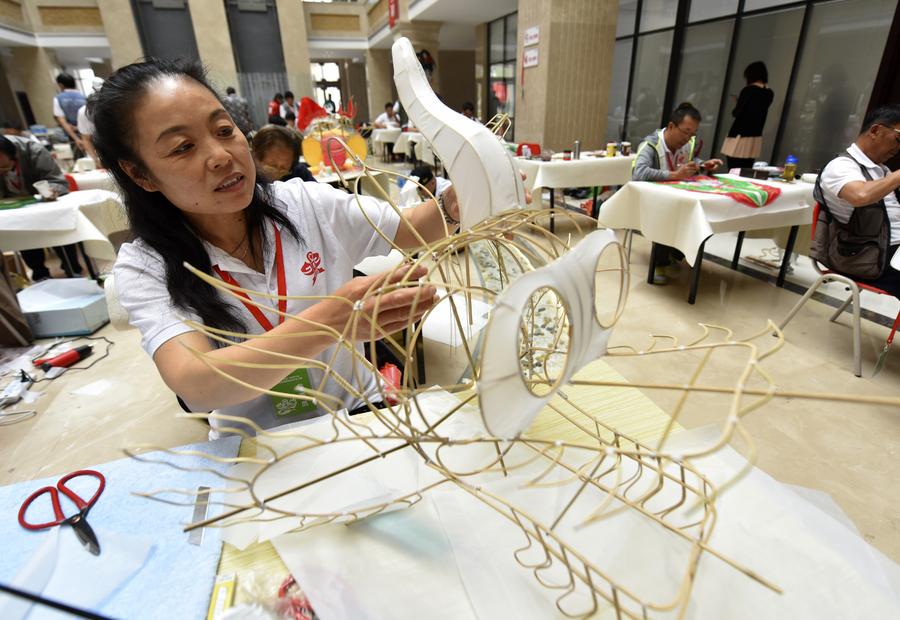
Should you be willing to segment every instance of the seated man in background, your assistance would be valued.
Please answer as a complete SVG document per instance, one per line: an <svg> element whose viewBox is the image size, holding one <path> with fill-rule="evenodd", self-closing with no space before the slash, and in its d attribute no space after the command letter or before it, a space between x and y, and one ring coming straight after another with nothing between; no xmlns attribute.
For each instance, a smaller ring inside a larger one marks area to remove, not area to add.
<svg viewBox="0 0 900 620"><path fill-rule="evenodd" d="M831 269L850 276L856 280L882 289L900 299L900 272L889 265L900 244L900 170L891 172L883 163L900 152L900 103L878 107L865 119L862 129L855 142L825 166L819 176L814 194L821 208L812 255ZM829 243L841 246L828 252L826 235L828 226L835 228Z"/></svg>
<svg viewBox="0 0 900 620"><path fill-rule="evenodd" d="M711 173L724 163L718 159L703 161L694 160L702 148L702 141L697 139L696 134L702 117L699 111L691 104L686 102L679 105L672 113L667 126L646 137L639 145L632 167L632 181L661 181L682 180L695 175L701 170ZM667 283L666 268L676 269L680 261L684 258L682 253L671 247L657 244L656 265L654 276L654 284L663 284Z"/></svg>
<svg viewBox="0 0 900 620"><path fill-rule="evenodd" d="M317 182L315 178L311 173L307 164L299 162L300 147L291 130L285 127L273 125L267 125L255 133L252 142L253 156L266 175L272 180L285 181L295 178L299 178L305 181Z"/></svg>
<svg viewBox="0 0 900 620"><path fill-rule="evenodd" d="M68 193L68 183L59 167L41 144L25 138L7 135L0 137L0 190L3 198L18 197L31 197L35 191L33 184L38 181L47 180L58 196ZM44 264L44 253L42 249L33 249L20 252L32 273L32 280L37 281L49 278L51 274ZM82 273L82 268L78 260L76 245L68 245L63 249L55 248L68 277Z"/></svg>
<svg viewBox="0 0 900 620"><path fill-rule="evenodd" d="M384 105L384 111L375 120L373 124L374 127L379 129L392 128L400 128L400 121L396 114L392 103L389 102Z"/></svg>
<svg viewBox="0 0 900 620"><path fill-rule="evenodd" d="M639 145L632 169L632 181L656 181L683 180L698 173L701 168L708 173L717 169L723 162L717 158L701 162L694 159L702 150L702 141L697 139L696 134L702 119L700 112L690 103L682 103L673 111L667 126L646 137Z"/></svg>
<svg viewBox="0 0 900 620"><path fill-rule="evenodd" d="M446 189L452 186L451 182L443 177L435 176L433 167L429 164L420 164L411 171L409 176L414 178L438 200ZM404 208L414 206L430 198L425 190L413 183L408 182L403 185L401 192L401 207Z"/></svg>

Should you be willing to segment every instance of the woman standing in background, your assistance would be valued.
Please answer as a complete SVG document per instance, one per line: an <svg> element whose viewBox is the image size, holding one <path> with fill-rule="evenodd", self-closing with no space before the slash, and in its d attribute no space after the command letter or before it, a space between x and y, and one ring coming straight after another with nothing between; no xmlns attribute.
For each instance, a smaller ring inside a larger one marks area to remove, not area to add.
<svg viewBox="0 0 900 620"><path fill-rule="evenodd" d="M768 111L774 97L773 91L767 87L768 75L766 65L759 60L746 66L744 73L747 85L741 90L732 113L734 120L721 149L727 160L728 169L745 167L749 168L760 154L762 143L762 135Z"/></svg>

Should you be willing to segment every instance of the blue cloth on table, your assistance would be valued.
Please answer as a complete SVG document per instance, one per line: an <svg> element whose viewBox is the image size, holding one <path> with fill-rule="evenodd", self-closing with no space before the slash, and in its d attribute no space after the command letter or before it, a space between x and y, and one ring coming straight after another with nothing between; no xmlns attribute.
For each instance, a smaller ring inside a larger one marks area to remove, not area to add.
<svg viewBox="0 0 900 620"><path fill-rule="evenodd" d="M205 528L201 545L188 544L188 535L181 530L192 518L194 506L174 506L133 495L158 489L181 488L195 491L199 485L214 488L225 486L223 479L208 471L182 471L163 464L142 462L127 458L91 467L106 476L106 489L88 514L88 522L96 528L152 538L154 545L143 567L94 611L116 618L205 618L221 552L221 543L218 528ZM34 491L43 486L54 486L62 475L0 487L0 537L4 547L0 555L0 582L9 584L43 541L48 531L27 531L18 524L17 515L22 502ZM230 466L197 456L176 456L160 452L140 455L144 458L173 463L185 469L208 469L224 474ZM216 441L179 447L221 457L236 457L240 444L240 437L228 437ZM64 513L69 515L74 508L68 499L61 498ZM169 494L166 499L188 501L193 499ZM50 504L48 496L42 496L37 502ZM210 506L209 515L215 514L216 507ZM34 519L39 520L44 513L36 513Z"/></svg>

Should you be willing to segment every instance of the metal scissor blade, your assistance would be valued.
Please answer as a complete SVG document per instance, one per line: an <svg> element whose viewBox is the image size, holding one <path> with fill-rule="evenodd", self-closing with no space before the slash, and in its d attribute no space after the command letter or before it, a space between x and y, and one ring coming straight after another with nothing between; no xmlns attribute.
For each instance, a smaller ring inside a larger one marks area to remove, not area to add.
<svg viewBox="0 0 900 620"><path fill-rule="evenodd" d="M93 530L88 523L83 513L80 513L69 520L68 522L72 527L79 540L87 549L91 554L99 556L100 552L100 546L97 538Z"/></svg>

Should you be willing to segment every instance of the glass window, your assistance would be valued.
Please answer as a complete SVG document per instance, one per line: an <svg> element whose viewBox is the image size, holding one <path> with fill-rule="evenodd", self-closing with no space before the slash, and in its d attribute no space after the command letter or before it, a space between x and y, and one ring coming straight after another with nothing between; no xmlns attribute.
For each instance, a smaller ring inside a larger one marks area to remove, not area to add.
<svg viewBox="0 0 900 620"><path fill-rule="evenodd" d="M796 83L788 112L786 128L777 157L779 162L789 153L797 155L801 170L819 169L837 152L843 149L854 140L861 126L896 7L896 1L878 0L846 0L812 6L808 31L797 72Z"/></svg>
<svg viewBox="0 0 900 620"><path fill-rule="evenodd" d="M644 0L642 6L642 10L640 22L640 32L646 32L659 29L672 27L675 25L678 2L671 0Z"/></svg>
<svg viewBox="0 0 900 620"><path fill-rule="evenodd" d="M490 80L490 86L489 115L492 116L498 113L503 113L513 116L514 112L515 86L515 82L512 77L508 78L502 76L507 75L514 76L515 68L515 64L509 63L496 71L497 77L492 76Z"/></svg>
<svg viewBox="0 0 900 620"><path fill-rule="evenodd" d="M505 18L505 40L503 60L508 61L515 60L517 51L517 14L513 14Z"/></svg>
<svg viewBox="0 0 900 620"><path fill-rule="evenodd" d="M726 103L722 112L718 135L718 144L710 145L716 154L727 135L733 121L732 111L741 89L747 85L742 73L751 62L761 61L766 64L769 77L769 87L773 90L774 96L763 131L763 145L758 159L765 161L770 160L792 67L804 11L803 7L742 18Z"/></svg>
<svg viewBox="0 0 900 620"><path fill-rule="evenodd" d="M746 0L745 4L744 11L751 11L759 9L775 7L794 2L797 0Z"/></svg>
<svg viewBox="0 0 900 620"><path fill-rule="evenodd" d="M715 151L715 145L710 144L714 138L733 27L733 19L705 24L690 26L686 29L674 105L684 101L692 103L701 113L702 119L698 133L704 142L703 154L709 154Z"/></svg>
<svg viewBox="0 0 900 620"><path fill-rule="evenodd" d="M503 60L504 48L504 27L503 20L502 19L489 23L488 27L489 33L489 63L499 62Z"/></svg>
<svg viewBox="0 0 900 620"><path fill-rule="evenodd" d="M659 128L663 112L662 108L672 47L673 30L638 37L636 59L629 112L627 132L630 140L633 144L638 144L643 138Z"/></svg>
<svg viewBox="0 0 900 620"><path fill-rule="evenodd" d="M507 114L513 120L515 112L516 59L517 49L517 14L513 13L488 24L489 53L488 64L489 87L488 100L488 118L492 117L496 114ZM506 137L512 139L515 126L511 123L511 128Z"/></svg>
<svg viewBox="0 0 900 620"><path fill-rule="evenodd" d="M689 18L689 22L696 22L735 14L737 10L737 0L691 0Z"/></svg>
<svg viewBox="0 0 900 620"><path fill-rule="evenodd" d="M311 66L311 72L313 81L316 82L323 80L322 65L319 63L311 63L310 68Z"/></svg>
<svg viewBox="0 0 900 620"><path fill-rule="evenodd" d="M635 21L637 6L637 0L619 0L619 6L617 18L616 37L628 36L634 34Z"/></svg>
<svg viewBox="0 0 900 620"><path fill-rule="evenodd" d="M322 72L324 81L340 81L340 71L339 67L337 63L324 63L322 66Z"/></svg>
<svg viewBox="0 0 900 620"><path fill-rule="evenodd" d="M612 77L609 95L606 134L606 141L619 141L623 136L627 90L633 40L629 38L615 42L615 47Z"/></svg>
<svg viewBox="0 0 900 620"><path fill-rule="evenodd" d="M762 161L769 161L771 157L785 96L790 78L804 11L803 7L744 18L741 22L741 28L734 56L734 65L731 71L731 82L728 87L728 96L719 126L719 144L712 145L717 153L728 133L734 119L732 112L738 96L747 84L743 72L751 62L763 61L769 73L769 87L774 95L763 131L763 144L758 159Z"/></svg>

